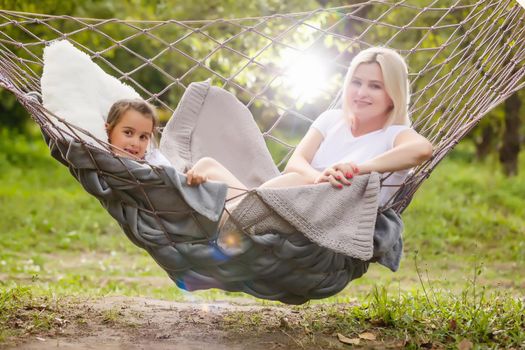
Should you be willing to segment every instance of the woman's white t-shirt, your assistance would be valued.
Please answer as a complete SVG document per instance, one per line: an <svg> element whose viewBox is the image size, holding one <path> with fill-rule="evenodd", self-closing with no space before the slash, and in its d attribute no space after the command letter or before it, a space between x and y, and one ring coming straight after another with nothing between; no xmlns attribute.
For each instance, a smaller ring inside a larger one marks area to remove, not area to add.
<svg viewBox="0 0 525 350"><path fill-rule="evenodd" d="M392 125L384 129L377 130L358 137L353 135L341 109L332 109L324 112L315 120L311 126L320 132L324 138L313 158L311 164L314 169L321 171L337 163L352 162L359 164L371 159L393 148L395 139L400 132L410 128L409 126L403 125ZM380 193L379 205L381 206L385 204L407 177L409 170L403 170L395 172L383 181L383 186ZM397 187L389 187L394 184Z"/></svg>

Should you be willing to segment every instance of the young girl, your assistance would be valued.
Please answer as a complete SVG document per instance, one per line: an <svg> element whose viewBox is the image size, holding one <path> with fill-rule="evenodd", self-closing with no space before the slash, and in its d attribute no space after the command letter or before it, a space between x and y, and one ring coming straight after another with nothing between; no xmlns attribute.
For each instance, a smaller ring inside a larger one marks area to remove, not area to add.
<svg viewBox="0 0 525 350"><path fill-rule="evenodd" d="M153 149L148 152L149 145L155 133L155 129L158 123L154 107L145 101L140 99L125 99L115 102L110 109L105 126L108 136L108 141L112 146L112 151L118 155L148 161L150 164L171 166L170 162L156 149Z"/></svg>
<svg viewBox="0 0 525 350"><path fill-rule="evenodd" d="M112 146L112 150L115 154L126 157L139 160L144 160L153 165L160 165L171 166L171 163L162 155L158 149L149 147L151 141L154 137L155 129L158 123L154 107L145 101L140 99L124 99L116 102L110 108L105 126L108 136L108 141ZM186 173L187 177L187 184L193 186L198 185L208 180L214 180L224 182L231 186L237 187L240 189L229 189L228 198L235 196L242 193L245 186L228 170L218 162L211 158L202 158Z"/></svg>

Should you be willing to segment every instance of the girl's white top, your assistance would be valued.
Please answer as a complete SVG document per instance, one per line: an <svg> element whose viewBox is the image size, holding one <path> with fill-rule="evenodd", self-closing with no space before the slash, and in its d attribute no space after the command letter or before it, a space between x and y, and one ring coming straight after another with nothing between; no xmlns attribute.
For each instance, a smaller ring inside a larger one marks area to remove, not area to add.
<svg viewBox="0 0 525 350"><path fill-rule="evenodd" d="M392 125L384 129L377 130L358 137L353 135L349 126L344 118L342 109L332 109L324 112L315 120L311 126L320 132L324 138L311 163L312 167L319 171L321 171L337 163L353 162L357 165L373 158L393 148L395 138L401 131L411 128L405 125ZM398 189L408 175L410 169L398 171L389 176L389 172L383 175L388 178L384 180L380 193L379 206L383 206ZM396 185L396 187L390 187L384 185Z"/></svg>
<svg viewBox="0 0 525 350"><path fill-rule="evenodd" d="M144 159L150 164L152 165L159 166L172 166L171 162L162 154L158 148L153 148L147 152Z"/></svg>

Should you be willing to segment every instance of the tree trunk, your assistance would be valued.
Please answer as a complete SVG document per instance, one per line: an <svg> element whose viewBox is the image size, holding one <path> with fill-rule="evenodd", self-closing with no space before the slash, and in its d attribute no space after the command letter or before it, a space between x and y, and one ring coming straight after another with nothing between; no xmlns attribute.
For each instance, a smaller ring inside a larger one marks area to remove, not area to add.
<svg viewBox="0 0 525 350"><path fill-rule="evenodd" d="M521 121L520 118L520 114L521 100L516 92L505 101L505 127L503 136L502 145L499 151L499 158L506 176L516 176L518 173L518 157L520 150L520 136L519 134Z"/></svg>
<svg viewBox="0 0 525 350"><path fill-rule="evenodd" d="M488 124L483 127L480 136L475 139L476 152L476 156L477 160L481 161L485 159L488 155L492 149L494 137L494 129L492 125Z"/></svg>

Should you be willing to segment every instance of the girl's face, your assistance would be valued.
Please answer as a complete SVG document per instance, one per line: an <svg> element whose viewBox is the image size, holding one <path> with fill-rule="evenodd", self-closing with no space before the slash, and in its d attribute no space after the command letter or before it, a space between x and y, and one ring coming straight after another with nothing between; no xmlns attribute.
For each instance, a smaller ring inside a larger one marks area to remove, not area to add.
<svg viewBox="0 0 525 350"><path fill-rule="evenodd" d="M361 63L356 69L347 89L347 96L350 109L353 115L361 121L381 121L386 122L387 114L393 107L393 102L387 93L385 89L382 71L378 63L374 62L372 63Z"/></svg>
<svg viewBox="0 0 525 350"><path fill-rule="evenodd" d="M114 152L122 156L129 156L130 154L140 159L143 159L153 133L153 121L147 117L133 109L128 109L121 117L119 121L109 132L108 137L111 144L125 151L125 153L115 147ZM108 124L106 124L106 128L108 128Z"/></svg>

